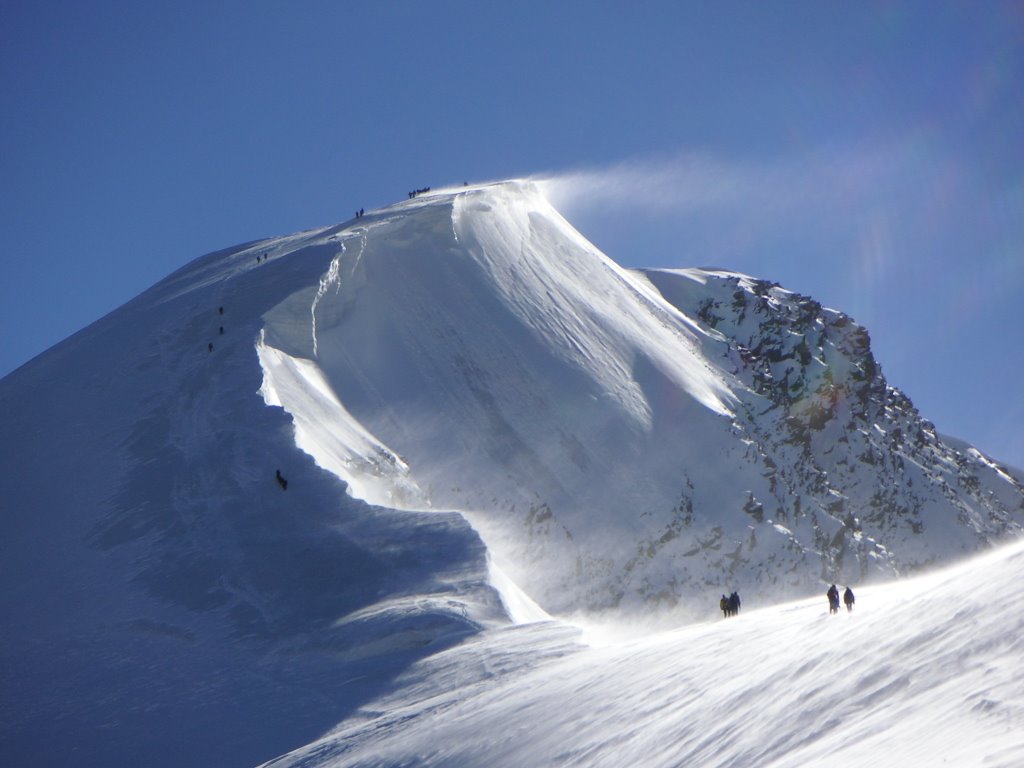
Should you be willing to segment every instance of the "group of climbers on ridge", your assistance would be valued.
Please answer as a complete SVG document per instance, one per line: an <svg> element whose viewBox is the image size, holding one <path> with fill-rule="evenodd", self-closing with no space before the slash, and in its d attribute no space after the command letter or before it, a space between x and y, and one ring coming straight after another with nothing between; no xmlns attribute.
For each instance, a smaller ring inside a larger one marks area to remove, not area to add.
<svg viewBox="0 0 1024 768"><path fill-rule="evenodd" d="M734 591L727 597L723 594L720 601L720 607L725 617L734 616L738 614L741 603L740 598L737 591Z"/></svg>
<svg viewBox="0 0 1024 768"><path fill-rule="evenodd" d="M740 606L740 600L738 592L734 591L727 597L724 593L720 600L720 609L725 617L734 616L738 614ZM829 604L829 610L830 614L838 613L840 604L840 594L836 585L832 584L826 594ZM855 597L851 588L847 585L842 597L848 612L852 612L855 601Z"/></svg>
<svg viewBox="0 0 1024 768"><path fill-rule="evenodd" d="M829 604L829 610L830 614L839 613L840 597L839 592L834 582L830 587L826 594ZM843 595L843 601L845 604L848 612L852 611L855 600L854 594L851 588L847 586Z"/></svg>

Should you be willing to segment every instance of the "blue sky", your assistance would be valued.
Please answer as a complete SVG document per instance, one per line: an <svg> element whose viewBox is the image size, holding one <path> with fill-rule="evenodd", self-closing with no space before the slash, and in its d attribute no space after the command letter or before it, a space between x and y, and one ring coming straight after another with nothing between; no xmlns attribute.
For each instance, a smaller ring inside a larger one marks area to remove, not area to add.
<svg viewBox="0 0 1024 768"><path fill-rule="evenodd" d="M415 187L529 175L558 176L564 213L613 258L626 266L725 266L768 278L846 312L868 327L885 374L942 430L969 440L1001 459L1024 467L1024 328L1018 297L1024 289L1024 13L1021 3L962 3L396 2L6 2L0 8L0 375L4 375L199 255L245 241L345 220L355 210L393 203Z"/></svg>

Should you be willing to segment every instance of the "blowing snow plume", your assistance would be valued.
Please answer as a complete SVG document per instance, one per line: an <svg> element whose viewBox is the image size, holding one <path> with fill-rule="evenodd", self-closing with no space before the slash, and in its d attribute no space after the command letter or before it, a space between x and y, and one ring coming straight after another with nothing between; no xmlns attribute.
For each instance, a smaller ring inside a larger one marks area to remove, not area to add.
<svg viewBox="0 0 1024 768"><path fill-rule="evenodd" d="M990 184L956 153L917 133L857 144L829 144L766 159L695 151L629 160L607 166L569 170L538 177L538 182L554 206L600 243L613 243L619 263L647 264L651 251L678 264L681 258L735 266L774 263L792 279L825 279L820 263L825 253L853 287L837 294L852 304L842 308L859 312L873 305L873 296L890 293L898 301L893 275L946 264L955 269L967 247L987 253L1010 248L1016 235L986 213L1004 203L1006 193ZM970 245L964 239L964 222L986 223ZM998 268L986 254L979 267L986 271Z"/></svg>
<svg viewBox="0 0 1024 768"><path fill-rule="evenodd" d="M746 167L726 163L709 156L692 154L679 156L660 161L632 161L596 169L583 169L539 177L536 182L553 205L570 214L582 211L604 211L623 208L657 214L678 213L758 201L767 202L771 197L769 189L777 189L781 169Z"/></svg>

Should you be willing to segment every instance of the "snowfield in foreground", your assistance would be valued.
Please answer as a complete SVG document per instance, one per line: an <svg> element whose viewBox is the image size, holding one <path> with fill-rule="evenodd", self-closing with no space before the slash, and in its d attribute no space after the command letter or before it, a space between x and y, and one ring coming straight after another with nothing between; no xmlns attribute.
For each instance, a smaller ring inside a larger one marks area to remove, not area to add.
<svg viewBox="0 0 1024 768"><path fill-rule="evenodd" d="M584 633L591 647L567 646L564 627L536 624L489 632L413 667L392 695L371 703L327 737L267 765L336 768L343 766L684 766L965 766L1020 767L1024 762L1024 599L1018 585L1024 580L1024 543L1016 543L970 562L919 578L861 589L853 612L828 615L825 597L743 612L738 617L681 628L636 641L602 643Z"/></svg>

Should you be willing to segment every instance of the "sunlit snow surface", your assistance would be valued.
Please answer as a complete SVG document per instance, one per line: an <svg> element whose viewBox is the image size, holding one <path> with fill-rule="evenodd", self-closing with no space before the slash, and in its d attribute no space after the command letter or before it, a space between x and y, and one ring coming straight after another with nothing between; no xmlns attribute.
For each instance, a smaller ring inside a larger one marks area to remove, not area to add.
<svg viewBox="0 0 1024 768"><path fill-rule="evenodd" d="M828 615L825 597L741 612L739 617L690 626L623 643L583 635L594 645L548 654L564 640L553 625L537 624L489 632L422 663L408 673L395 693L368 705L328 737L269 764L275 766L591 766L1024 766L1024 599L1019 585L1024 577L1024 544L1015 544L969 563L924 577L860 590L854 612Z"/></svg>

